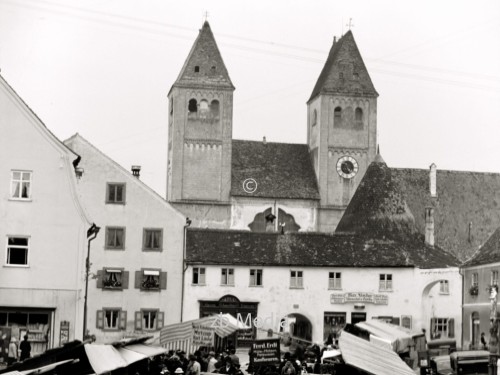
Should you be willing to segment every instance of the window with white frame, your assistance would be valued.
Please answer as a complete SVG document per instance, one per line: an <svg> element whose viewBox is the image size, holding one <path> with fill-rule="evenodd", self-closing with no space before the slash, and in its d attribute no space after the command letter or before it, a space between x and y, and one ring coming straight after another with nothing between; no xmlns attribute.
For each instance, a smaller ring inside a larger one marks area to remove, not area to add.
<svg viewBox="0 0 500 375"><path fill-rule="evenodd" d="M11 172L11 199L27 200L31 199L31 186L32 172L28 171L19 171L15 170Z"/></svg>
<svg viewBox="0 0 500 375"><path fill-rule="evenodd" d="M144 229L143 236L143 250L148 251L161 251L162 249L162 229Z"/></svg>
<svg viewBox="0 0 500 375"><path fill-rule="evenodd" d="M328 287L330 289L342 289L341 277L341 273L339 272L329 272L329 276Z"/></svg>
<svg viewBox="0 0 500 375"><path fill-rule="evenodd" d="M392 291L393 285L393 283L392 274L380 274L379 277L379 290L382 291Z"/></svg>
<svg viewBox="0 0 500 375"><path fill-rule="evenodd" d="M106 203L111 204L124 204L125 202L126 190L126 185L123 183L108 183L107 185L106 198Z"/></svg>
<svg viewBox="0 0 500 375"><path fill-rule="evenodd" d="M106 249L111 249L120 250L124 249L125 233L125 228L121 227L106 227L106 236L105 240L106 245Z"/></svg>
<svg viewBox="0 0 500 375"><path fill-rule="evenodd" d="M290 288L303 288L303 271L295 270L291 270L290 273Z"/></svg>
<svg viewBox="0 0 500 375"><path fill-rule="evenodd" d="M113 269L109 268L111 269L105 269L105 271L103 277L103 288L112 289L121 289L123 288L122 273L123 273L122 269Z"/></svg>
<svg viewBox="0 0 500 375"><path fill-rule="evenodd" d="M206 273L206 269L203 267L194 267L193 269L192 282L193 285L205 285L206 280L205 277Z"/></svg>
<svg viewBox="0 0 500 375"><path fill-rule="evenodd" d="M441 280L440 283L440 289L439 293L442 294L449 294L449 281L447 280Z"/></svg>
<svg viewBox="0 0 500 375"><path fill-rule="evenodd" d="M121 308L104 308L101 310L97 310L96 328L101 329L107 331L111 331L126 330L127 315L126 311L121 310Z"/></svg>
<svg viewBox="0 0 500 375"><path fill-rule="evenodd" d="M153 270L145 269L142 273L141 289L148 290L159 290L160 288L160 270Z"/></svg>
<svg viewBox="0 0 500 375"><path fill-rule="evenodd" d="M235 286L234 285L234 269L232 268L222 268L221 271L221 285Z"/></svg>
<svg viewBox="0 0 500 375"><path fill-rule="evenodd" d="M472 277L471 284L472 286L476 286L477 287L479 283L478 282L478 273L472 273Z"/></svg>
<svg viewBox="0 0 500 375"><path fill-rule="evenodd" d="M13 236L8 236L7 241L6 261L6 265L19 266L28 266L29 246L29 237Z"/></svg>
<svg viewBox="0 0 500 375"><path fill-rule="evenodd" d="M250 269L250 286L262 286L263 284L263 280L262 278L263 274L263 270L261 269Z"/></svg>
<svg viewBox="0 0 500 375"><path fill-rule="evenodd" d="M491 273L491 280L490 284L493 285L498 285L498 278L499 274L497 270L492 270Z"/></svg>
<svg viewBox="0 0 500 375"><path fill-rule="evenodd" d="M431 318L431 330L430 334L432 339L445 338L454 338L454 318L446 318L438 317L436 318Z"/></svg>
<svg viewBox="0 0 500 375"><path fill-rule="evenodd" d="M135 330L145 330L147 331L156 330L163 328L164 320L164 313L156 309L142 309L135 313Z"/></svg>

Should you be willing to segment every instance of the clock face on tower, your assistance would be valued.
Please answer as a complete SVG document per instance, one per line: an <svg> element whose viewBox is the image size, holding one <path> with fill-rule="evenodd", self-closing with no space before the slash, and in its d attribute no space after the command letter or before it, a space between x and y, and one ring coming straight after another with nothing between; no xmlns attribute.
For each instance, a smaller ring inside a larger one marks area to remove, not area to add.
<svg viewBox="0 0 500 375"><path fill-rule="evenodd" d="M357 162L353 157L349 156L345 156L338 159L336 167L339 175L344 178L349 179L353 178L357 173L359 168Z"/></svg>

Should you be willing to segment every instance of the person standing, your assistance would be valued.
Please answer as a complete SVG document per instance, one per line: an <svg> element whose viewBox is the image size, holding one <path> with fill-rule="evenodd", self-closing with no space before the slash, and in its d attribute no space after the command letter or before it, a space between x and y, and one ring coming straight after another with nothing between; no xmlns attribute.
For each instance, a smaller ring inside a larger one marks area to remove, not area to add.
<svg viewBox="0 0 500 375"><path fill-rule="evenodd" d="M196 357L194 354L190 354L189 357L189 362L187 368L187 375L200 375L201 371L201 366L197 360L196 361Z"/></svg>
<svg viewBox="0 0 500 375"><path fill-rule="evenodd" d="M31 354L31 346L28 340L28 336L27 333L24 337L24 339L20 344L20 349L21 353L20 356L20 361L24 361L25 359L30 358Z"/></svg>
<svg viewBox="0 0 500 375"><path fill-rule="evenodd" d="M16 362L18 358L18 350L17 341L15 337L12 337L8 348L8 352L7 365L9 366Z"/></svg>

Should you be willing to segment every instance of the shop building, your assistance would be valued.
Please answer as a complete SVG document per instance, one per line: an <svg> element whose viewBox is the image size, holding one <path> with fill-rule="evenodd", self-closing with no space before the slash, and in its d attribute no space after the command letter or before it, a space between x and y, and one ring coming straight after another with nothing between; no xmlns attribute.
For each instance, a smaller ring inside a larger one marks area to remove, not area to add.
<svg viewBox="0 0 500 375"><path fill-rule="evenodd" d="M91 263L88 304L88 331L100 342L111 342L122 338L144 334L159 336L159 330L165 325L179 322L181 311L181 284L184 228L187 219L140 180L140 166L132 166L131 171L126 170L97 149L81 136L77 134L64 142L68 147L81 156L80 168L84 171L78 181L78 190L86 207L100 229L100 233L92 243L90 258Z"/></svg>
<svg viewBox="0 0 500 375"><path fill-rule="evenodd" d="M32 354L38 354L48 349L82 337L83 323L83 296L84 262L87 245L86 233L92 222L82 206L76 188L77 181L75 173L78 166L79 157L55 137L0 75L0 126L2 133L0 140L0 177L1 183L0 216L0 236L2 243L2 268L0 274L0 335L3 343L1 357L5 357L5 350L12 336L19 340L27 333L32 346Z"/></svg>
<svg viewBox="0 0 500 375"><path fill-rule="evenodd" d="M413 216L408 207L398 176L378 156L368 169L344 215L335 234L279 232L258 233L247 231L188 228L186 240L186 259L187 267L184 277L185 289L184 320L195 319L218 310L245 319L250 316L254 322L254 330L232 339L245 343L250 337L264 337L269 329L313 342L326 341L346 324L372 319L379 319L415 329L426 329L428 340L448 338L461 342L461 319L460 298L462 287L457 258L432 244L431 227L427 233L427 238L417 232Z"/></svg>

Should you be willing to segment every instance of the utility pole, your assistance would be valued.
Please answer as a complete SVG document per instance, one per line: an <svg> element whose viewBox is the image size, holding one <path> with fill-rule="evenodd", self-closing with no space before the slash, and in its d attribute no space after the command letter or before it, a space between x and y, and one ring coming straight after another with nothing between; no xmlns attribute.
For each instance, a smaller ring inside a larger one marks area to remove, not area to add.
<svg viewBox="0 0 500 375"><path fill-rule="evenodd" d="M490 321L491 325L490 330L489 349L490 353L489 358L489 364L488 375L497 375L497 364L499 356L499 348L498 325L497 313L498 285L491 285L489 291L490 289L490 301L491 305L490 310Z"/></svg>
<svg viewBox="0 0 500 375"><path fill-rule="evenodd" d="M100 229L94 222L91 227L87 231L88 248L85 266L85 289L84 300L83 323L83 333L82 340L85 340L87 335L87 307L88 289L88 285L90 270L90 245L91 241L95 239Z"/></svg>

